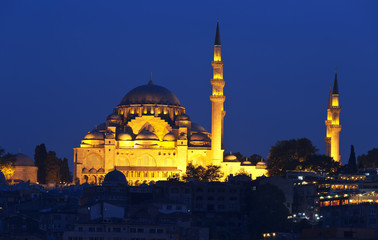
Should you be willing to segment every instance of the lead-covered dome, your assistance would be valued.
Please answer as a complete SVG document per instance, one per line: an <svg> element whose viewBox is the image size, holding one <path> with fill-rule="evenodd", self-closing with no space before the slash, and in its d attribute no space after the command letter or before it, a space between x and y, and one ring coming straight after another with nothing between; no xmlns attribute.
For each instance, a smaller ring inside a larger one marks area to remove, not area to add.
<svg viewBox="0 0 378 240"><path fill-rule="evenodd" d="M17 166L35 166L34 161L29 157L28 156L21 153L18 153L15 158L15 161L14 165Z"/></svg>
<svg viewBox="0 0 378 240"><path fill-rule="evenodd" d="M150 84L140 86L135 88L126 94L119 105L142 104L155 104L170 105L181 106L180 102L173 92L161 86L153 84L150 80Z"/></svg>

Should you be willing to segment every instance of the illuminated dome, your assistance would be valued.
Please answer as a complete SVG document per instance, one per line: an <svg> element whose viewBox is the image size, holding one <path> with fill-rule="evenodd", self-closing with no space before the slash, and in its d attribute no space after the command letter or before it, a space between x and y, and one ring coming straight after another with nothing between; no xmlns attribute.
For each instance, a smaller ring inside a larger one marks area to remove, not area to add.
<svg viewBox="0 0 378 240"><path fill-rule="evenodd" d="M175 141L176 140L175 135L171 132L167 133L163 138L163 141Z"/></svg>
<svg viewBox="0 0 378 240"><path fill-rule="evenodd" d="M87 134L84 138L86 140L104 140L104 134L100 132L91 132Z"/></svg>
<svg viewBox="0 0 378 240"><path fill-rule="evenodd" d="M238 161L238 160L236 156L232 154L225 156L224 159L226 161Z"/></svg>
<svg viewBox="0 0 378 240"><path fill-rule="evenodd" d="M196 123L193 123L192 121L191 126L191 131L200 132L207 132L205 128L202 126Z"/></svg>
<svg viewBox="0 0 378 240"><path fill-rule="evenodd" d="M104 179L103 184L127 184L127 181L125 175L121 172L117 170L114 170L106 174Z"/></svg>
<svg viewBox="0 0 378 240"><path fill-rule="evenodd" d="M150 80L149 84L140 86L135 88L126 94L119 105L143 104L155 104L170 105L181 106L181 104L177 97L169 90L161 86L153 84Z"/></svg>
<svg viewBox="0 0 378 240"><path fill-rule="evenodd" d="M138 135L137 134L136 140L159 140L159 138L153 133L146 130L141 131Z"/></svg>
<svg viewBox="0 0 378 240"><path fill-rule="evenodd" d="M34 161L29 157L21 153L17 154L16 156L14 165L17 166L35 166Z"/></svg>
<svg viewBox="0 0 378 240"><path fill-rule="evenodd" d="M256 168L267 168L267 164L265 162L261 161L256 164Z"/></svg>
<svg viewBox="0 0 378 240"><path fill-rule="evenodd" d="M131 134L127 133L120 133L119 135L118 133L117 140L120 141L131 141L133 138Z"/></svg>
<svg viewBox="0 0 378 240"><path fill-rule="evenodd" d="M243 161L242 164L243 165L252 165L252 163L250 161L246 160L247 161Z"/></svg>

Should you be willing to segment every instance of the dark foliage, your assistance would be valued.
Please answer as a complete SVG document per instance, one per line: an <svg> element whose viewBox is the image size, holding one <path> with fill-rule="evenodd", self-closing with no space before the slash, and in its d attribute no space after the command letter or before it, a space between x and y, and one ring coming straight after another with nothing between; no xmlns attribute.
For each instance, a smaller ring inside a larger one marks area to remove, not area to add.
<svg viewBox="0 0 378 240"><path fill-rule="evenodd" d="M211 165L204 167L200 165L194 165L190 162L187 167L186 173L184 177L182 178L186 181L190 180L188 179L192 179L195 181L200 181L207 182L216 181L220 180L223 176L223 174L221 171L220 166L212 165Z"/></svg>
<svg viewBox="0 0 378 240"><path fill-rule="evenodd" d="M280 176L284 176L288 170L297 170L320 171L332 173L336 173L339 167L339 163L336 162L331 158L324 155L317 155L315 154L318 150L312 143L309 139L306 138L294 139L282 141L278 141L275 145L271 147L270 153L268 159L267 165L269 177L276 175Z"/></svg>
<svg viewBox="0 0 378 240"><path fill-rule="evenodd" d="M358 157L358 167L361 168L378 168L378 149L376 148L371 149L373 150L368 151L368 152L366 155L364 154Z"/></svg>

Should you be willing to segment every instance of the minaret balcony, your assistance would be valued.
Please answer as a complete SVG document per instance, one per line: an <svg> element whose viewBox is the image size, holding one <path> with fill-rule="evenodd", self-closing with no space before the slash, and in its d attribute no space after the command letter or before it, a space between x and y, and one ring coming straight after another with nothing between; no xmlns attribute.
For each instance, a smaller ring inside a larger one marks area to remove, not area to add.
<svg viewBox="0 0 378 240"><path fill-rule="evenodd" d="M341 131L342 126L340 125L331 125L329 126L333 129L340 129Z"/></svg>
<svg viewBox="0 0 378 240"><path fill-rule="evenodd" d="M225 100L225 96L221 95L211 95L210 98L211 101L214 102L224 102Z"/></svg>

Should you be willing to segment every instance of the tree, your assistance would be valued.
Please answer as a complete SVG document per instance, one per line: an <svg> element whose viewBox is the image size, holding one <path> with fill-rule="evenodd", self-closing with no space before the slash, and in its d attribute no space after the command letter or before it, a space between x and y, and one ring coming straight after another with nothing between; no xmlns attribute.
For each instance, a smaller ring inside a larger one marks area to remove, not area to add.
<svg viewBox="0 0 378 240"><path fill-rule="evenodd" d="M187 167L186 173L184 177L182 178L186 181L187 181L191 178L196 181L200 181L207 182L216 181L220 180L223 176L223 174L221 171L221 166L211 165L204 167L200 165L194 165L190 162Z"/></svg>
<svg viewBox="0 0 378 240"><path fill-rule="evenodd" d="M13 175L15 170L14 165L15 159L15 155L8 153L5 154L5 150L4 149L0 147L0 170L4 175L7 180L9 180Z"/></svg>
<svg viewBox="0 0 378 240"><path fill-rule="evenodd" d="M252 163L252 165L255 165L259 162L263 160L263 157L262 156L257 154L255 154L251 155L248 159L248 161Z"/></svg>
<svg viewBox="0 0 378 240"><path fill-rule="evenodd" d="M357 171L356 157L354 149L354 147L355 146L351 145L351 149L350 156L348 162L348 163L345 167L345 173L352 174L356 173Z"/></svg>
<svg viewBox="0 0 378 240"><path fill-rule="evenodd" d="M36 146L34 156L35 164L38 168L37 177L37 181L40 183L45 184L46 182L46 173L47 155L47 151L44 143Z"/></svg>
<svg viewBox="0 0 378 240"><path fill-rule="evenodd" d="M69 170L68 161L65 157L62 162L62 165L60 169L61 182L67 183L71 183L72 181L72 176Z"/></svg>
<svg viewBox="0 0 378 240"><path fill-rule="evenodd" d="M60 183L61 181L60 169L62 164L62 161L58 158L57 157L55 152L53 151L49 151L47 154L47 159L45 167L46 167L46 183Z"/></svg>
<svg viewBox="0 0 378 240"><path fill-rule="evenodd" d="M267 165L268 172L269 176L278 175L282 176L285 175L287 170L299 170L303 169L303 162L305 162L308 157L316 153L317 149L316 148L309 139L305 138L299 139L294 139L282 141L278 141L273 147L272 145L269 155Z"/></svg>
<svg viewBox="0 0 378 240"><path fill-rule="evenodd" d="M306 171L322 172L326 172L331 174L335 174L338 170L340 166L340 163L335 161L331 157L324 155L315 154L310 156L302 163L302 165Z"/></svg>
<svg viewBox="0 0 378 240"><path fill-rule="evenodd" d="M305 138L300 139L294 139L283 141L278 141L275 145L271 147L270 153L268 158L267 169L270 176L278 175L280 176L284 176L288 170L300 170L320 172L327 172L333 174L337 172L340 166L340 164L329 157L324 155L314 154L319 150L314 146L313 146L311 141Z"/></svg>
<svg viewBox="0 0 378 240"><path fill-rule="evenodd" d="M373 148L373 149L368 151L367 155L364 154L358 157L358 164L359 168L378 168L378 150L377 148Z"/></svg>

